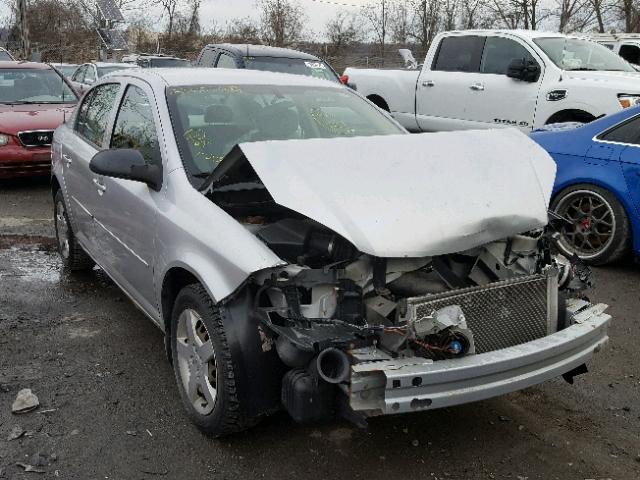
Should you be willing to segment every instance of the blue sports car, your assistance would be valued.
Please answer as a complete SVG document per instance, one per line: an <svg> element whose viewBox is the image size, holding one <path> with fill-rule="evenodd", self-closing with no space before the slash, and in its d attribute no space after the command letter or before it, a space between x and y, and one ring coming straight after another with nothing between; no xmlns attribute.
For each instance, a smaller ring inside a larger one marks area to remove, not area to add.
<svg viewBox="0 0 640 480"><path fill-rule="evenodd" d="M584 125L559 125L532 132L531 137L551 154L558 167L550 209L569 220L560 231L558 247L567 255L575 253L586 262L597 265L620 260L630 253L640 254L640 107L632 107Z"/></svg>

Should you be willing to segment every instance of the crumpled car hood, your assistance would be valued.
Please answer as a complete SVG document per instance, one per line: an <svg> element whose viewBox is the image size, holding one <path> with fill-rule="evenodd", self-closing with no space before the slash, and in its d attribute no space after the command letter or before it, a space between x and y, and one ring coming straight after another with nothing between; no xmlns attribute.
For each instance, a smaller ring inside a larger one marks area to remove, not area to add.
<svg viewBox="0 0 640 480"><path fill-rule="evenodd" d="M518 233L544 226L547 222L547 211L556 171L556 164L543 149L525 135L514 129L493 130L345 138L274 141L243 143L239 147L276 203L307 216L340 234L362 252L379 257L422 257L462 251Z"/></svg>

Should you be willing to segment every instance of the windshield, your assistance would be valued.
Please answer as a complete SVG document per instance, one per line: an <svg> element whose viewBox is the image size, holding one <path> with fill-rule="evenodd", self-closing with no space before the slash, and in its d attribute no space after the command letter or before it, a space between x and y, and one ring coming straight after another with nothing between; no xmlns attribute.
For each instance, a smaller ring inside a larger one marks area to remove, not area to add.
<svg viewBox="0 0 640 480"><path fill-rule="evenodd" d="M245 142L275 140L363 136L398 134L406 132L377 109L347 89L310 87L238 85L205 85L167 88L167 97L174 131L186 169L190 175L197 177L207 177L235 145Z"/></svg>
<svg viewBox="0 0 640 480"><path fill-rule="evenodd" d="M0 49L0 61L11 61L15 60L13 58L7 51L3 50Z"/></svg>
<svg viewBox="0 0 640 480"><path fill-rule="evenodd" d="M583 71L587 70L600 71L618 71L633 72L635 71L631 65L623 59L604 46L597 43L585 40L560 37L554 38L540 38L533 40L557 66L563 70L576 71Z"/></svg>
<svg viewBox="0 0 640 480"><path fill-rule="evenodd" d="M245 65L247 69L286 73L303 75L339 82L339 80L334 72L325 62L318 60L313 60L295 59L272 57L244 57Z"/></svg>
<svg viewBox="0 0 640 480"><path fill-rule="evenodd" d="M161 58L163 59L153 59L149 60L150 67L162 68L185 67L190 67L191 63L187 60L180 59L166 58L167 59Z"/></svg>
<svg viewBox="0 0 640 480"><path fill-rule="evenodd" d="M52 69L0 69L0 103L7 104L50 103L76 103L77 99L73 92L59 74Z"/></svg>

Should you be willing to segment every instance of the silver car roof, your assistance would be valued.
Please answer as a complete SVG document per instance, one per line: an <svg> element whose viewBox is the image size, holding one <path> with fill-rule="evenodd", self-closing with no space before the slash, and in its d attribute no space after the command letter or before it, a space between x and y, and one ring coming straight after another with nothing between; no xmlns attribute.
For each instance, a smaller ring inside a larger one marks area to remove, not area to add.
<svg viewBox="0 0 640 480"><path fill-rule="evenodd" d="M153 69L131 69L109 77L132 77L141 79L152 85L160 87L159 82L165 86L214 85L227 85L231 84L252 85L308 86L346 88L334 82L301 75L243 69L203 68L155 68Z"/></svg>

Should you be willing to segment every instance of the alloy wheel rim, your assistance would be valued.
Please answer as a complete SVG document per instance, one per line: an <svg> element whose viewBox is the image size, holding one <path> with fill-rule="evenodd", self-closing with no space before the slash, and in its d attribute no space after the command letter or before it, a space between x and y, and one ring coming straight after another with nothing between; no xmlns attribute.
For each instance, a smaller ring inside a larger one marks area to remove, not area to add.
<svg viewBox="0 0 640 480"><path fill-rule="evenodd" d="M176 333L176 344L178 368L183 387L189 401L197 412L202 415L208 415L213 411L217 396L216 358L211 337L199 314L194 309L186 309L179 315Z"/></svg>
<svg viewBox="0 0 640 480"><path fill-rule="evenodd" d="M70 250L69 229L67 224L64 205L62 201L58 201L56 205L55 225L59 249L62 256L66 259L69 257Z"/></svg>
<svg viewBox="0 0 640 480"><path fill-rule="evenodd" d="M577 254L580 258L587 259L593 258L607 249L613 241L616 224L614 212L609 202L603 197L595 192L587 190L581 190L572 192L561 200L556 208L556 212L570 221L570 225L564 225L560 234L560 245L566 251Z"/></svg>

